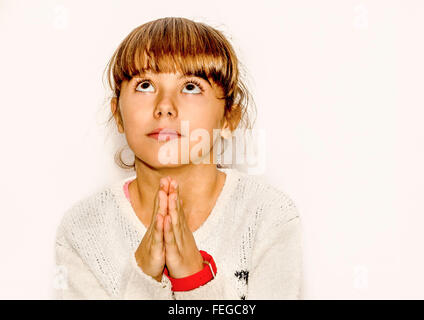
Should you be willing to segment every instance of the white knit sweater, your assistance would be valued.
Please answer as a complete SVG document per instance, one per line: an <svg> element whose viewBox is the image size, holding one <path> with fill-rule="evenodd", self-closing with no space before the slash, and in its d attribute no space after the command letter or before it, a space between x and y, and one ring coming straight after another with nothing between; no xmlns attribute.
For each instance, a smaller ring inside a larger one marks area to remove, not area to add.
<svg viewBox="0 0 424 320"><path fill-rule="evenodd" d="M143 272L136 262L134 254L147 229L137 217L123 190L124 183L134 177L128 178L115 182L75 203L65 214L57 230L55 249L56 266L61 280L54 283L54 294L56 299L118 299L175 300L186 299L190 300L233 299L300 299L302 271L301 221L295 204L285 193L270 185L264 179L241 172L235 169L218 168L226 174L225 184L208 219L193 234L198 248L211 254L215 261L217 268L216 277L201 287L185 292L173 292L169 279L164 275L160 283Z"/></svg>

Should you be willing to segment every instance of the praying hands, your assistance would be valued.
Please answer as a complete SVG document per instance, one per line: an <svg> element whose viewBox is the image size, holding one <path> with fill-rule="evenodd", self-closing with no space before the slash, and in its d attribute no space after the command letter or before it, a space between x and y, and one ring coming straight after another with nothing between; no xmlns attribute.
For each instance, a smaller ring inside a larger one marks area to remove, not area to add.
<svg viewBox="0 0 424 320"><path fill-rule="evenodd" d="M203 258L195 242L194 237L187 224L182 206L182 202L179 196L179 187L177 181L170 177L160 178L160 184L155 199L152 221L135 254L137 263L144 272L160 282L162 278L164 268L166 264L170 277L175 278L181 278L189 276L203 270Z"/></svg>

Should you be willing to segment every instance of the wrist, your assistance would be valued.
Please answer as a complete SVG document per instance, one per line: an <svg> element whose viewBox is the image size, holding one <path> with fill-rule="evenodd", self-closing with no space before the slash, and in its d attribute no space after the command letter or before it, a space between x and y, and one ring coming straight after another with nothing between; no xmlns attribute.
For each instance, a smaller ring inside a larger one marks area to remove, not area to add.
<svg viewBox="0 0 424 320"><path fill-rule="evenodd" d="M171 272L168 271L168 277L176 279L185 278L197 273L203 270L205 265L204 264L204 259L200 252L199 250L199 252L197 262L196 264L189 269L188 268L184 269L180 268L175 269Z"/></svg>
<svg viewBox="0 0 424 320"><path fill-rule="evenodd" d="M203 268L198 272L189 276L181 278L174 278L170 276L167 268L164 269L164 274L168 277L172 284L172 291L188 291L199 287L207 283L214 278L217 272L217 268L215 263L211 255L204 251L200 249L200 253L202 257L202 262Z"/></svg>
<svg viewBox="0 0 424 320"><path fill-rule="evenodd" d="M158 275L160 276L153 277L157 282L161 282L163 274Z"/></svg>

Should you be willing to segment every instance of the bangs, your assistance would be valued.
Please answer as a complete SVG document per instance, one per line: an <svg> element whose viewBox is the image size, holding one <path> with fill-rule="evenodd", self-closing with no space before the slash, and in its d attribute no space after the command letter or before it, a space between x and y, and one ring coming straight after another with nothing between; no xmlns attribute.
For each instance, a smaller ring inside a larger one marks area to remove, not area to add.
<svg viewBox="0 0 424 320"><path fill-rule="evenodd" d="M214 83L222 88L225 97L232 95L237 85L238 73L236 56L228 42L221 34L214 29L201 23L197 23L184 18L166 18L144 24L133 30L124 40L114 55L111 60L113 67L111 71L116 85L125 80L129 80L136 75L148 72L159 73L181 73L182 75L199 77L205 80L210 84Z"/></svg>

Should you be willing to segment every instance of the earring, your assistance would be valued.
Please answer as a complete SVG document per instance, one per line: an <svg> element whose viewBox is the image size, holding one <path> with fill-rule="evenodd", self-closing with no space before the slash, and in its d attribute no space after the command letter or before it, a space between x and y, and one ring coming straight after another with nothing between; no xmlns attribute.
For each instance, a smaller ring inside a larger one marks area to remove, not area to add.
<svg viewBox="0 0 424 320"><path fill-rule="evenodd" d="M226 129L221 129L221 137L223 137L225 139L231 139L233 135L230 129L228 128L224 128Z"/></svg>

